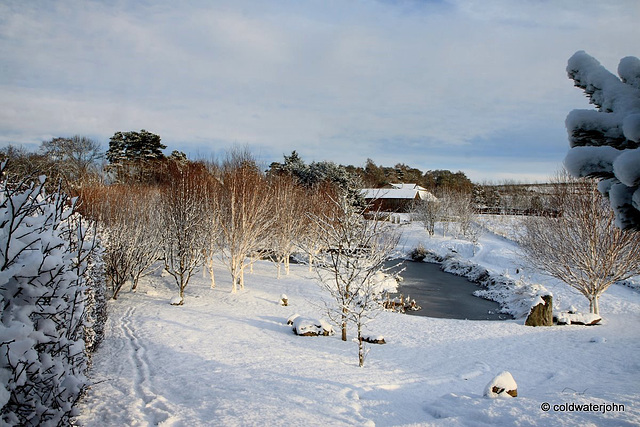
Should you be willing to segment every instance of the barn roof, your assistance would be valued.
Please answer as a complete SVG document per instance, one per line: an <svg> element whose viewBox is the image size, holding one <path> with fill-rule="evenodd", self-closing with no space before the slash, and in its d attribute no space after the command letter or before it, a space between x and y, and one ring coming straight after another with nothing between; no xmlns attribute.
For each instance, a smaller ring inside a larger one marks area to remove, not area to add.
<svg viewBox="0 0 640 427"><path fill-rule="evenodd" d="M394 188L370 188L361 190L365 199L389 199L412 200L416 199L427 200L437 200L428 190L416 184L391 184Z"/></svg>

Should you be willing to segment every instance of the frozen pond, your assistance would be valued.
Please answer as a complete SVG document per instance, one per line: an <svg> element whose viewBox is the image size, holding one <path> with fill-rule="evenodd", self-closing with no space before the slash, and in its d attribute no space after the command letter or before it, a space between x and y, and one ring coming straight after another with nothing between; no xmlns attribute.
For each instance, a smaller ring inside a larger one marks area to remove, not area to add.
<svg viewBox="0 0 640 427"><path fill-rule="evenodd" d="M400 274L404 278L397 291L405 296L409 295L423 309L416 311L407 311L408 314L427 317L476 320L504 320L512 318L505 314L498 314L499 307L498 303L474 296L473 292L480 288L465 278L441 271L439 264L421 262L404 261L403 266L405 270Z"/></svg>

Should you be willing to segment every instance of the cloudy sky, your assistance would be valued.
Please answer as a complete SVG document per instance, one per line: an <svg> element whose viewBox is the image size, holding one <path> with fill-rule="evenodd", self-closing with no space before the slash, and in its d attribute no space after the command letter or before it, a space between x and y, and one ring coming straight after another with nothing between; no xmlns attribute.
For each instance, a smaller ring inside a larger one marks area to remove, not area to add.
<svg viewBox="0 0 640 427"><path fill-rule="evenodd" d="M640 3L636 0L245 0L216 1L134 0L77 1L0 0L0 146L14 144L34 148L51 137L79 134L92 137L106 146L114 132L145 129L161 136L169 151L182 150L193 158L215 156L234 146L247 146L265 165L296 149L306 161L329 160L344 164L364 165L367 158L389 167L401 162L423 170L438 169L463 170L473 181L513 179L542 180L559 168L568 148L564 120L570 109L590 107L581 91L566 77L566 61L576 50L585 50L614 73L622 56L640 56Z"/></svg>

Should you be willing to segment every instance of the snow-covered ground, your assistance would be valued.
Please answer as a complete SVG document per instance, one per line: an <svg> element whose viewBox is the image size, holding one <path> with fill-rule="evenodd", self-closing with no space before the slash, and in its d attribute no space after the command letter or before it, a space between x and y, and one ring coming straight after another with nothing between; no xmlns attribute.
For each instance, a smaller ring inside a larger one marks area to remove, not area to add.
<svg viewBox="0 0 640 427"><path fill-rule="evenodd" d="M169 279L158 275L144 279L136 293L123 293L118 301L110 303L106 338L94 358L91 389L79 408L78 424L89 426L122 425L209 426L281 425L285 426L384 425L456 426L509 425L565 426L570 425L640 425L640 292L624 286L612 286L600 300L605 322L598 326L525 327L523 318L511 321L471 321L428 318L383 312L368 326L370 334L383 335L388 344L371 346L364 368L358 368L357 343L341 341L339 337L295 337L286 319L295 313L314 318L324 317L318 303L321 291L304 265L292 265L290 275L277 280L274 264L259 261L246 277L246 289L232 295L229 275L220 264L217 270L217 289L209 289L209 278L195 277L186 289L185 305L179 308L168 304L177 291ZM507 237L485 232L474 254L469 242L441 237L428 238L417 223L399 226L404 231L403 250L409 250L421 243L428 249L444 254L453 251L497 274L506 274L529 283L543 279L523 269L514 252L515 244ZM508 370L518 385L518 398L484 398L485 388L496 375ZM570 305L586 311L585 298L548 279L543 283L559 302L560 310ZM577 405L591 404L593 411L576 411ZM282 293L288 295L289 307L279 304Z"/></svg>

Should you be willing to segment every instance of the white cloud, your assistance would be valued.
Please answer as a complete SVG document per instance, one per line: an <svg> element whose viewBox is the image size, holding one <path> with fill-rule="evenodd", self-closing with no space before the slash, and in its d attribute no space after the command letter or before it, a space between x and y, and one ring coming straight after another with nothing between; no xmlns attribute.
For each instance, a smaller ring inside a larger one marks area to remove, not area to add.
<svg viewBox="0 0 640 427"><path fill-rule="evenodd" d="M613 70L621 57L636 54L640 13L631 2L570 2L489 0L352 2L316 1L250 1L186 3L178 2L23 2L0 6L0 51L3 55L1 97L5 102L0 117L0 142L36 142L45 135L87 133L108 139L115 131L145 128L161 135L170 148L210 146L209 141L246 144L269 153L308 152L312 157L358 164L368 157L384 164L399 152L446 145L462 147L502 134L530 128L533 122L542 128L556 128L571 109L587 106L579 90L573 88L564 71L568 57L583 48Z"/></svg>

